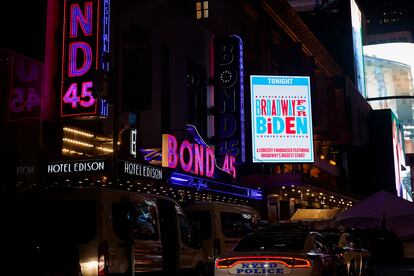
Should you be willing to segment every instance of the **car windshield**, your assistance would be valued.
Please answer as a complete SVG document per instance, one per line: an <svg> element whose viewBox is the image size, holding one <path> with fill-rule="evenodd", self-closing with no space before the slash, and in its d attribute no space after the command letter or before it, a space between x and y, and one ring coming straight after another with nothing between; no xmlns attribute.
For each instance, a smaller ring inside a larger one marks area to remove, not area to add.
<svg viewBox="0 0 414 276"><path fill-rule="evenodd" d="M242 238L234 248L233 251L243 252L250 251L284 251L282 252L291 251L302 251L304 247L305 242L307 235L306 233L256 233L254 234L249 234Z"/></svg>

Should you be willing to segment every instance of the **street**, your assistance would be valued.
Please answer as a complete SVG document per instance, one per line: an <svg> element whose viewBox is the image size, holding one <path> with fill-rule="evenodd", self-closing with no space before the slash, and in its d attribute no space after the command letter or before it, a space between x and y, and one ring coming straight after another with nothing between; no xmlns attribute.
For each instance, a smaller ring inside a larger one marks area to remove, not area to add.
<svg viewBox="0 0 414 276"><path fill-rule="evenodd" d="M374 275L377 276L392 276L396 275L401 276L410 276L414 275L414 259L406 259L397 264L394 265L390 264L380 264L374 265Z"/></svg>

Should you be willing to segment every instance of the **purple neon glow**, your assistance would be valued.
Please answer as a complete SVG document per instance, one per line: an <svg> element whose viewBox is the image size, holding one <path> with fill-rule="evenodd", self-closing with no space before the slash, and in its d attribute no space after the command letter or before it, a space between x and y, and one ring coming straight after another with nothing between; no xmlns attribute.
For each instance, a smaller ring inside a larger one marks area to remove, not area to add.
<svg viewBox="0 0 414 276"><path fill-rule="evenodd" d="M69 53L68 72L68 76L71 77L77 77L86 74L91 67L92 63L92 50L90 46L85 42L73 42L69 44ZM83 63L80 69L77 68L77 59L78 49L81 49L83 52Z"/></svg>
<svg viewBox="0 0 414 276"><path fill-rule="evenodd" d="M204 166L203 162L204 158L204 147L200 145L196 144L194 144L194 153L195 157L194 168L194 173L197 174L204 175Z"/></svg>
<svg viewBox="0 0 414 276"><path fill-rule="evenodd" d="M81 95L82 101L81 99L80 104L81 106L86 108L91 106L95 103L95 99L92 94L92 93L93 92L88 89L93 87L93 82L91 81L87 81L89 82L83 82L82 85L82 91ZM85 98L89 100L82 100L85 99Z"/></svg>
<svg viewBox="0 0 414 276"><path fill-rule="evenodd" d="M208 148L209 146L204 140L199 133L197 129L194 125L188 124L186 124L186 130L191 134L193 139L200 145L204 146L204 147Z"/></svg>
<svg viewBox="0 0 414 276"><path fill-rule="evenodd" d="M178 157L176 153L178 145L178 143L176 137L172 135L168 135L168 167L172 168L176 168L178 163Z"/></svg>
<svg viewBox="0 0 414 276"><path fill-rule="evenodd" d="M77 96L77 83L72 83L65 94L63 98L63 102L67 104L69 104L70 103L72 108L76 108L77 107L77 103L80 101L80 97Z"/></svg>
<svg viewBox="0 0 414 276"><path fill-rule="evenodd" d="M103 3L103 9L102 30L102 53L101 66L102 70L109 71L109 61L104 59L103 55L104 53L109 54L110 50L110 0L104 0Z"/></svg>
<svg viewBox="0 0 414 276"><path fill-rule="evenodd" d="M140 151L146 161L156 160L158 161L162 161L162 158L161 149L157 148L153 149L145 149L141 148Z"/></svg>
<svg viewBox="0 0 414 276"><path fill-rule="evenodd" d="M206 149L206 176L209 177L213 177L214 175L214 170L216 166L215 161L214 152L213 148L209 147L207 148ZM214 164L211 163L215 162L214 163Z"/></svg>
<svg viewBox="0 0 414 276"><path fill-rule="evenodd" d="M182 182L188 182L188 179L184 179L179 177L171 177L170 179L175 181Z"/></svg>
<svg viewBox="0 0 414 276"><path fill-rule="evenodd" d="M257 200L262 200L262 191L255 189L238 186L233 185L214 181L210 180L206 180L201 178L193 177L179 173L173 172L169 179L169 183L174 185L192 188L197 188L197 190L204 190L224 194L254 199ZM236 193L225 191L225 187L234 188L238 190L242 190L244 193ZM212 184L223 187L223 190L216 188L211 187Z"/></svg>
<svg viewBox="0 0 414 276"><path fill-rule="evenodd" d="M190 172L192 167L193 159L193 154L192 145L186 140L185 140L181 143L180 152L180 162L182 169L186 172ZM186 163L184 159L185 153L184 154L185 149L188 153L188 162Z"/></svg>
<svg viewBox="0 0 414 276"><path fill-rule="evenodd" d="M82 30L84 35L87 36L91 36L92 34L92 21L93 9L92 2L86 2L84 5L85 12L85 16L82 12L78 4L72 4L70 8L70 37L77 37L78 35L78 23Z"/></svg>
<svg viewBox="0 0 414 276"><path fill-rule="evenodd" d="M245 162L245 126L244 101L244 74L243 53L243 42L241 38L239 36L235 35L231 35L231 37L236 37L239 41L239 60L240 87L240 129L241 141L240 145L241 151L241 156L240 158L241 162Z"/></svg>
<svg viewBox="0 0 414 276"><path fill-rule="evenodd" d="M107 100L103 99L100 99L98 100L100 109L99 115L103 116L104 117L108 117L108 115L109 109Z"/></svg>

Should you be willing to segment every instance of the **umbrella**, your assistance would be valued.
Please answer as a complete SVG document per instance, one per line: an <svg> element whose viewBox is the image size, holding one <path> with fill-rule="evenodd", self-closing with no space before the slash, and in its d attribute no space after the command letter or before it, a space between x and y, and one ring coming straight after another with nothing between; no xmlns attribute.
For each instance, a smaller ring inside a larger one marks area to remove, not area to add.
<svg viewBox="0 0 414 276"><path fill-rule="evenodd" d="M414 236L414 204L395 195L385 191L379 191L362 201L354 205L353 207L338 214L334 219L339 223L350 227L367 228L384 228L393 232L399 238Z"/></svg>

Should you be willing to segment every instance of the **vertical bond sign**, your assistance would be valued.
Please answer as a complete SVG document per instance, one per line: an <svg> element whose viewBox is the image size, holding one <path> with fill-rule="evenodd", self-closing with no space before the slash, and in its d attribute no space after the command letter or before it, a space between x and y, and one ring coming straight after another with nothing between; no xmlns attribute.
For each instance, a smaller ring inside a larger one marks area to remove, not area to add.
<svg viewBox="0 0 414 276"><path fill-rule="evenodd" d="M251 76L251 103L252 125L252 155L254 163L305 163L314 161L312 127L311 107L310 88L310 81L309 77L287 76Z"/></svg>
<svg viewBox="0 0 414 276"><path fill-rule="evenodd" d="M63 30L62 53L62 63L61 104L61 117L69 116L98 115L102 108L98 105L103 103L97 99L101 97L98 86L103 84L97 82L98 73L109 70L108 58L109 50L110 0L91 0L87 1L73 0L64 0L64 15Z"/></svg>
<svg viewBox="0 0 414 276"><path fill-rule="evenodd" d="M216 143L216 155L218 159L223 159L229 154L235 157L237 163L241 163L245 162L245 155L244 104L244 81L243 58L243 44L241 38L235 35L215 39L215 44L214 74L215 84L214 104L217 111L215 115Z"/></svg>

